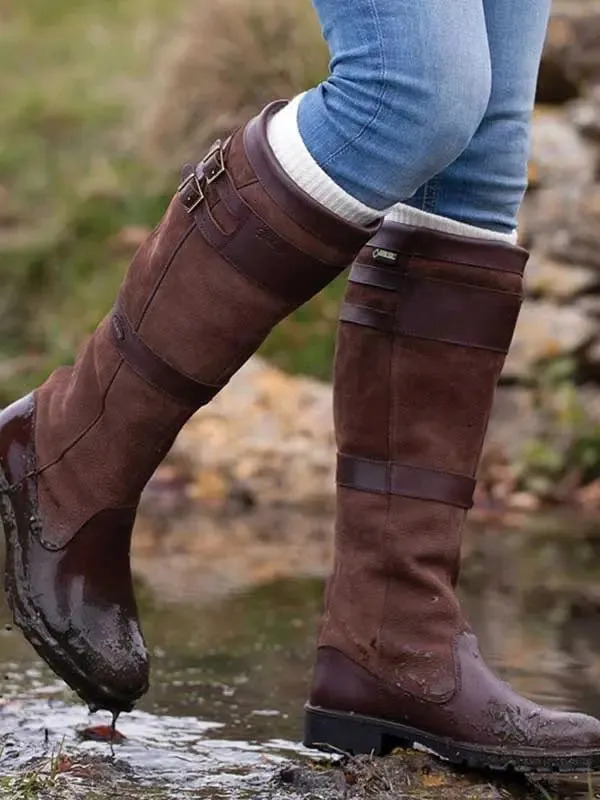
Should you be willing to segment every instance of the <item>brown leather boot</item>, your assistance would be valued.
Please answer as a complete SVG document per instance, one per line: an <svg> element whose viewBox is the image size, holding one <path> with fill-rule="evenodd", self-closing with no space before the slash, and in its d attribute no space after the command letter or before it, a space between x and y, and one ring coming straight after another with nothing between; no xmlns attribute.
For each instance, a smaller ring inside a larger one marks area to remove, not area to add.
<svg viewBox="0 0 600 800"><path fill-rule="evenodd" d="M274 325L333 280L353 259L378 226L359 228L329 213L294 185L279 167L266 140L267 118L282 104L273 104L222 146L219 142L196 168L186 168L184 180L159 226L135 256L114 308L82 350L74 367L59 369L37 390L0 414L0 513L6 537L6 588L15 619L42 658L92 706L126 711L148 687L148 657L138 620L129 564L131 531L141 491L191 413L211 400L263 341Z"/></svg>
<svg viewBox="0 0 600 800"><path fill-rule="evenodd" d="M312 690L306 713L305 744L310 747L330 746L346 752L384 754L399 746L418 744L449 760L475 767L526 770L588 770L600 767L600 722L584 715L552 711L520 697L486 667L455 595L463 521L472 503L476 473L496 385L510 344L521 303L522 277L528 254L519 248L443 235L386 223L362 253L353 269L341 316L335 378L335 411L338 448L338 508L334 573L329 583Z"/></svg>

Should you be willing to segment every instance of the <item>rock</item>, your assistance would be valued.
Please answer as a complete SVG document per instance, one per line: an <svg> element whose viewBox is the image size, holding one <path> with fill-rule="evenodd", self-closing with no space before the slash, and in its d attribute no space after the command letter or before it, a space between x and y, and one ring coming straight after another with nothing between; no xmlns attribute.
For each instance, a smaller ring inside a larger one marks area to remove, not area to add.
<svg viewBox="0 0 600 800"><path fill-rule="evenodd" d="M290 377L257 357L250 360L211 405L194 416L186 426L185 435L178 437L170 457L185 460L197 477L190 491L192 496L199 499L229 490L230 486L244 487L250 496L265 504L289 503L309 503L314 506L329 505L333 493L335 467L331 387L314 380Z"/></svg>
<svg viewBox="0 0 600 800"><path fill-rule="evenodd" d="M532 131L532 165L535 176L535 183L543 186L578 187L589 185L593 182L595 169L598 158L597 153L592 144L584 139L565 112L551 108L537 107L534 117Z"/></svg>
<svg viewBox="0 0 600 800"><path fill-rule="evenodd" d="M584 313L594 318L600 317L600 295L592 294L580 298L575 306Z"/></svg>
<svg viewBox="0 0 600 800"><path fill-rule="evenodd" d="M527 197L521 213L521 241L531 249L538 249L555 261L600 269L600 183L578 189L571 186L545 188L531 194Z"/></svg>
<svg viewBox="0 0 600 800"><path fill-rule="evenodd" d="M279 497L276 505L268 506L262 499L259 507L242 514L215 512L203 503L190 503L187 512L169 515L161 520L143 504L137 519L132 551L135 561L136 572L152 590L169 602L196 600L207 601L240 591L249 586L296 578L300 575L324 579L329 573L333 558L333 503L335 486L327 486L330 494L330 508L314 513L310 508L311 498L297 499L295 508L284 505L286 497Z"/></svg>
<svg viewBox="0 0 600 800"><path fill-rule="evenodd" d="M577 129L585 136L595 142L600 142L600 85L592 88L584 98L575 101L570 104L567 109L568 118Z"/></svg>
<svg viewBox="0 0 600 800"><path fill-rule="evenodd" d="M571 299L597 286L600 282L600 276L592 269L575 265L568 265L549 259L541 253L534 253L529 262L526 274L526 286L528 294L539 295L563 301Z"/></svg>
<svg viewBox="0 0 600 800"><path fill-rule="evenodd" d="M578 193L576 197L565 195L562 205L562 225L552 233L548 232L545 245L549 254L560 260L585 266L590 266L600 269L600 249L599 245L600 223L600 184L596 184Z"/></svg>
<svg viewBox="0 0 600 800"><path fill-rule="evenodd" d="M596 332L596 325L584 314L575 308L556 306L548 302L537 302L524 305L518 324L514 342L508 357L503 375L505 379L530 379L537 364L545 359L571 355L581 349L593 339Z"/></svg>
<svg viewBox="0 0 600 800"><path fill-rule="evenodd" d="M537 249L548 254L552 249L552 242L556 240L563 244L568 240L568 229L567 218L571 204L577 202L579 191L575 189L564 190L557 186L543 187L526 195L519 216L519 242L531 250Z"/></svg>
<svg viewBox="0 0 600 800"><path fill-rule="evenodd" d="M78 737L84 741L105 742L115 744L123 744L127 737L112 726L106 725L98 725L84 728L77 731Z"/></svg>
<svg viewBox="0 0 600 800"><path fill-rule="evenodd" d="M144 495L139 526L146 533L137 537L139 555L143 555L142 539L151 550L167 528L170 539L180 542L176 553L185 554L193 541L193 548L206 562L223 561L223 568L214 568L226 585L228 557L236 560L259 530L261 547L250 568L253 574L269 576L272 563L279 563L279 549L285 545L291 571L310 545L316 561L328 566L329 514L334 508L336 450L333 431L331 386L309 379L287 375L256 356L243 368L211 406L198 412L184 427L164 465L157 472ZM505 379L530 378L537 362L546 356L570 354L591 340L596 327L579 311L545 302L526 305L518 337L504 375ZM532 402L532 393L524 387L500 386L494 405L486 451L489 463L520 457L523 446L541 434L541 421ZM233 548L225 559L218 543L224 524L229 525L227 537ZM294 541L288 542L290 513L300 514L292 527ZM184 576L188 559L184 555L178 567ZM303 531L299 550L294 544L298 531Z"/></svg>
<svg viewBox="0 0 600 800"><path fill-rule="evenodd" d="M600 4L595 0L564 0L555 5L554 12L551 20L541 68L538 89L538 97L541 102L560 103L573 98L586 86L600 81L600 50L597 45L600 40Z"/></svg>

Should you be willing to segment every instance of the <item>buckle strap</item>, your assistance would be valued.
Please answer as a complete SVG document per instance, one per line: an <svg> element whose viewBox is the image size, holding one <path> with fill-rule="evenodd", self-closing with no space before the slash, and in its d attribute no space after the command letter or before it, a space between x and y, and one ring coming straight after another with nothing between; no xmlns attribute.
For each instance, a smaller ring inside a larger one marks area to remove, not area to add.
<svg viewBox="0 0 600 800"><path fill-rule="evenodd" d="M304 252L270 227L269 223L257 214L239 193L226 166L222 143L217 143L195 169L191 168L179 188L179 199L193 219L200 233L211 247L251 281L279 300L295 306L301 305L336 278L347 267L346 263L336 265L322 261ZM217 222L212 206L220 202L227 219L225 228ZM208 186L222 177L209 193Z"/></svg>
<svg viewBox="0 0 600 800"><path fill-rule="evenodd" d="M223 149L224 145L221 140L216 140L207 154L195 168L189 167L185 176L177 189L180 201L190 215L204 202L206 187L212 183L225 173L225 161Z"/></svg>
<svg viewBox="0 0 600 800"><path fill-rule="evenodd" d="M124 359L137 375L156 389L182 405L200 408L212 400L222 387L205 384L197 381L192 377L180 372L151 349L140 337L131 324L118 302L112 314L111 328L116 346Z"/></svg>
<svg viewBox="0 0 600 800"><path fill-rule="evenodd" d="M371 493L399 496L426 501L436 502L468 510L473 507L473 499L476 483L475 479L467 476L402 464L397 462L379 461L351 456L339 453L337 459L337 484L343 487Z"/></svg>

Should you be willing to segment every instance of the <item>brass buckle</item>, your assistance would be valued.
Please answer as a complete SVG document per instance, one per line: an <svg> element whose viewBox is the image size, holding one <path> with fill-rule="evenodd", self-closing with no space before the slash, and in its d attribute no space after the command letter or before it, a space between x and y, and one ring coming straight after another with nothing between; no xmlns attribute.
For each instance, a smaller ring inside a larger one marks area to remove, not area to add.
<svg viewBox="0 0 600 800"><path fill-rule="evenodd" d="M225 165L222 140L218 139L211 147L209 151L202 161L202 164L204 168L203 172L207 185L211 184L223 174L225 173ZM214 163L210 164L211 159L214 159Z"/></svg>
<svg viewBox="0 0 600 800"><path fill-rule="evenodd" d="M205 196L195 171L182 181L177 190L181 201L185 208L188 214L190 214L204 201ZM188 190L192 184L198 196L192 203L186 202Z"/></svg>

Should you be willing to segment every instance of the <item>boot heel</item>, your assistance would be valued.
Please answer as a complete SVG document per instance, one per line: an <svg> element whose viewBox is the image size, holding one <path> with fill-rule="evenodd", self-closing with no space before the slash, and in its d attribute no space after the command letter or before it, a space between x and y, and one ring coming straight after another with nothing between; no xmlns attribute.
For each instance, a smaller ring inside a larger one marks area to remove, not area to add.
<svg viewBox="0 0 600 800"><path fill-rule="evenodd" d="M305 714L304 745L308 748L323 750L323 751L344 753L352 755L371 754L378 756L386 755L397 747L401 747L404 743L388 736L381 726L374 720L356 715L337 712L331 712L306 706Z"/></svg>

